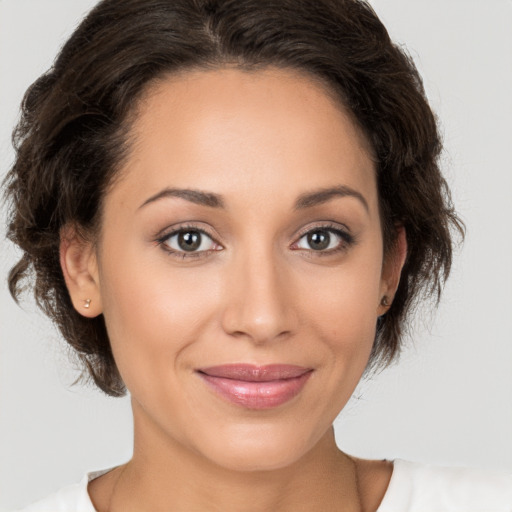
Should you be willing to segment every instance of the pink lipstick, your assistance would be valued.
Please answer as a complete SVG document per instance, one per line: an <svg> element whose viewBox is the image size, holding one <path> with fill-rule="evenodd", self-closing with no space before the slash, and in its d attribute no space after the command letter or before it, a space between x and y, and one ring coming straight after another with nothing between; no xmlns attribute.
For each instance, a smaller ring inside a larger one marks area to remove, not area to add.
<svg viewBox="0 0 512 512"><path fill-rule="evenodd" d="M284 404L300 393L312 373L313 369L292 365L278 364L262 366L247 364L231 364L198 369L197 371L201 378L216 392L224 398L237 405L252 409L269 409Z"/></svg>

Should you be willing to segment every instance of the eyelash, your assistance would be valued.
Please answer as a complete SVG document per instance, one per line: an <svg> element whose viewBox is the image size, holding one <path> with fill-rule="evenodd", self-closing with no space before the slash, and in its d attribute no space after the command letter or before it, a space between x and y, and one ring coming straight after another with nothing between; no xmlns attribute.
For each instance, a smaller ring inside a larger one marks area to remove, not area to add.
<svg viewBox="0 0 512 512"><path fill-rule="evenodd" d="M212 235L203 229L190 224L191 225L184 225L170 231L157 238L158 245L171 256L181 260L190 259L195 259L207 256L213 252L217 252L217 249L214 249L206 251L188 252L184 251L177 251L169 247L167 243L173 236L191 231L199 233L208 237L216 244L220 246L216 241Z"/></svg>
<svg viewBox="0 0 512 512"><path fill-rule="evenodd" d="M322 231L328 232L329 234L333 234L339 238L340 242L337 247L327 250L301 249L293 249L298 250L306 251L309 257L326 257L346 251L348 249L356 243L355 237L346 230L341 229L339 225L327 223L324 223L308 229L300 233L297 241L292 245L295 245L306 236L311 233Z"/></svg>
<svg viewBox="0 0 512 512"><path fill-rule="evenodd" d="M321 257L330 256L344 251L356 243L355 237L347 231L340 229L338 225L330 224L322 224L308 229L304 231L299 235L297 240L293 245L297 244L306 236L317 231L324 231L335 235L340 239L340 243L336 248L327 250L302 249L300 248L292 250L306 251L309 257ZM173 236L191 231L199 233L208 237L216 244L221 247L212 235L203 229L193 225L184 225L165 233L157 237L156 241L158 245L172 257L183 260L190 259L194 259L206 257L212 253L220 249L213 249L193 252L179 251L169 248L167 243Z"/></svg>

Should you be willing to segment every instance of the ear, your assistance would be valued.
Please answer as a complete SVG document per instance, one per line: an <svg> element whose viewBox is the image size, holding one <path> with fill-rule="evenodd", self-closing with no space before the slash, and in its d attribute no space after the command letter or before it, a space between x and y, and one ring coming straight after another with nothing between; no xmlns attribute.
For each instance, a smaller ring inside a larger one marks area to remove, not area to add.
<svg viewBox="0 0 512 512"><path fill-rule="evenodd" d="M102 313L102 308L96 251L94 244L83 237L75 226L66 225L61 229L60 238L60 262L64 277L73 305L77 312L86 317L91 318L95 317Z"/></svg>
<svg viewBox="0 0 512 512"><path fill-rule="evenodd" d="M407 247L406 232L404 226L396 226L397 236L393 246L387 255L384 256L384 260L382 272L380 294L377 312L378 317L385 314L390 307L399 284L401 272L405 262L407 254Z"/></svg>

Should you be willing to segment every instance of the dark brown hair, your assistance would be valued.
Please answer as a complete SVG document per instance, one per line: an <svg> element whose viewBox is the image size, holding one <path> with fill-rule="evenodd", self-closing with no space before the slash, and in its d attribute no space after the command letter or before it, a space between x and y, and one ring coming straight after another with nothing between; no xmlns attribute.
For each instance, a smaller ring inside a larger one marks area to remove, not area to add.
<svg viewBox="0 0 512 512"><path fill-rule="evenodd" d="M385 251L389 251L395 241L397 224L406 227L408 254L397 293L387 314L379 319L370 364L389 363L398 352L407 318L420 296L438 298L452 262L451 228L463 229L452 208L449 192L437 165L441 146L435 118L425 98L421 80L410 58L390 40L387 31L366 1L360 0L106 0L99 2L65 44L51 69L30 87L23 100L21 119L13 135L17 158L6 179L6 193L11 206L8 236L24 253L9 275L9 287L14 298L18 300L24 278L31 278L37 303L58 326L66 340L75 350L94 382L109 395L123 395L124 385L115 365L102 315L93 319L84 318L73 309L59 263L60 229L69 222L82 228L84 233L95 232L101 222L101 200L127 152L130 116L144 89L161 76L192 68L217 68L228 65L252 71L270 65L299 70L322 80L351 114L368 139L375 155Z"/></svg>

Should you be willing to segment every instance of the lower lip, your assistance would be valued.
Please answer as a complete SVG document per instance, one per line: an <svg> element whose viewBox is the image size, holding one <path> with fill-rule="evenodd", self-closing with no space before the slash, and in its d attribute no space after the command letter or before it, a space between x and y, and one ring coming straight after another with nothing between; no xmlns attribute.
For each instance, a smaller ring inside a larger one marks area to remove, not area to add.
<svg viewBox="0 0 512 512"><path fill-rule="evenodd" d="M232 403L250 409L255 409L259 410L275 408L286 403L299 394L302 389L311 375L312 371L308 372L298 377L287 379L269 381L265 382L261 381L256 382L230 379L219 377L215 377L202 373L198 373L208 385L217 393Z"/></svg>

